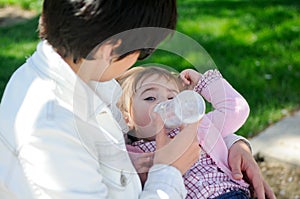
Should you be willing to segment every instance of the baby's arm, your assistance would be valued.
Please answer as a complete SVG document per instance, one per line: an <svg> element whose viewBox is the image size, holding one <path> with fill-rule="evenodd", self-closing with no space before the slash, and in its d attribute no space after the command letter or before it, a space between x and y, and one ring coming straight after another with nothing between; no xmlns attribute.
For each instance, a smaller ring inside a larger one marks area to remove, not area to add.
<svg viewBox="0 0 300 199"><path fill-rule="evenodd" d="M228 148L227 143L224 142L224 138L230 137L230 140L239 140L234 133L236 130L242 126L249 114L249 107L245 99L236 91L228 83L217 70L210 70L203 74L203 75L192 69L188 69L181 72L180 76L184 83L200 94L209 102L211 102L214 109L210 112L203 116L198 128L198 139L201 145L206 152L213 156L212 151L219 159L222 158L221 162L227 162L227 151L224 151L224 148Z"/></svg>
<svg viewBox="0 0 300 199"><path fill-rule="evenodd" d="M209 119L212 124L218 129L223 137L236 131L243 125L247 118L249 114L249 107L247 101L225 80L222 76L219 71L215 70L210 70L203 74L203 75L192 69L188 69L183 71L180 75L181 79L183 79L184 83L197 92L203 96L206 100L212 104L214 110L206 114L202 120ZM201 123L205 123L203 120Z"/></svg>

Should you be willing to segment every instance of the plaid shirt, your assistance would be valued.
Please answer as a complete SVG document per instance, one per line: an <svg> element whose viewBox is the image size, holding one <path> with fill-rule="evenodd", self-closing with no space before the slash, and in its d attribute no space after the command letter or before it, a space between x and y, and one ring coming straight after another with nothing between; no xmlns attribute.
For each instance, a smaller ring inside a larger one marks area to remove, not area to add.
<svg viewBox="0 0 300 199"><path fill-rule="evenodd" d="M241 189L245 191L250 194L248 188L238 184L230 179L228 175L227 175L219 169L211 157L206 153L202 151L201 155L199 159L186 173L183 177L185 186L187 190L187 199L199 199L214 198L235 189ZM156 144L155 141L145 142L142 140L132 143L132 145L140 149L145 152L154 152L156 148Z"/></svg>

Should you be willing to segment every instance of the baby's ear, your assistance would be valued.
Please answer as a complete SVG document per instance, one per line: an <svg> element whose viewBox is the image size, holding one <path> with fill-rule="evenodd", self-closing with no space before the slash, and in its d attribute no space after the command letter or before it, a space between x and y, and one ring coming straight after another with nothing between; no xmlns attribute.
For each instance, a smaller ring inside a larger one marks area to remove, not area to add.
<svg viewBox="0 0 300 199"><path fill-rule="evenodd" d="M126 123L129 128L129 130L135 129L134 128L134 124L131 118L129 113L126 111L127 112L123 112L124 118L124 119Z"/></svg>

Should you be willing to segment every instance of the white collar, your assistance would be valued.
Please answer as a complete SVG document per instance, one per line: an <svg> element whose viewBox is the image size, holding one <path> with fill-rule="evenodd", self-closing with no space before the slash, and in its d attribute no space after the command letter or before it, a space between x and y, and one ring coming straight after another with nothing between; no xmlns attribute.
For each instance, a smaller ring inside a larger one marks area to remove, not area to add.
<svg viewBox="0 0 300 199"><path fill-rule="evenodd" d="M123 130L127 132L127 126L119 110L116 106L116 104L121 94L122 90L119 84L114 79L106 82L90 82L89 85L82 81L70 67L52 47L46 40L39 42L37 47L37 51L33 54L31 58L27 60L41 76L44 76L53 83L55 95L62 104L73 112L79 117L88 120L101 112L109 112L111 111Z"/></svg>
<svg viewBox="0 0 300 199"><path fill-rule="evenodd" d="M129 129L125 121L121 112L117 106L117 103L122 93L122 89L118 82L114 79L112 79L112 80L104 82L100 82L94 81L89 82L89 85L93 90L103 101L111 111L115 119L119 124L121 128L123 133L127 133Z"/></svg>

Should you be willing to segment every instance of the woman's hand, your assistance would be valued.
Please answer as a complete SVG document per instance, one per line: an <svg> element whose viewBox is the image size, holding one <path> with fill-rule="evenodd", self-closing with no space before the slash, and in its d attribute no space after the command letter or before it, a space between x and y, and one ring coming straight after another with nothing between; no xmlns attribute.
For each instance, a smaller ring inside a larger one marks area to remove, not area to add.
<svg viewBox="0 0 300 199"><path fill-rule="evenodd" d="M147 179L147 175L150 168L151 167L153 166L153 161L154 153L152 152L144 152L138 148L135 147L130 145L126 145L127 150L130 158L140 178L142 185L144 185L144 184Z"/></svg>
<svg viewBox="0 0 300 199"><path fill-rule="evenodd" d="M173 138L168 137L167 133L165 128L161 128L158 132L159 132L156 136L156 142L157 146L154 158L154 164L165 164L173 166L179 170L183 174L199 159L200 155L200 148L196 134L197 134L198 123L195 123L184 126L178 134ZM162 126L161 124L157 126Z"/></svg>
<svg viewBox="0 0 300 199"><path fill-rule="evenodd" d="M233 144L229 150L229 155L228 159L230 167L231 167L232 173L234 179L239 180L243 178L248 182L249 182L253 189L253 195L259 199L263 199L267 198L271 199L275 199L276 197L273 192L271 188L266 182L264 179L256 162L252 155L250 150L248 146L245 142L241 141L238 141ZM244 172L245 176L243 174Z"/></svg>

